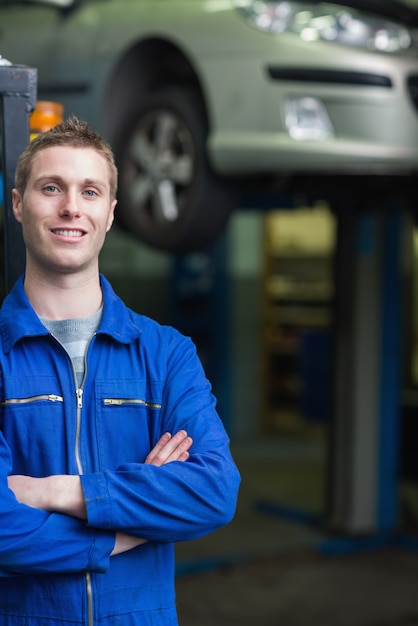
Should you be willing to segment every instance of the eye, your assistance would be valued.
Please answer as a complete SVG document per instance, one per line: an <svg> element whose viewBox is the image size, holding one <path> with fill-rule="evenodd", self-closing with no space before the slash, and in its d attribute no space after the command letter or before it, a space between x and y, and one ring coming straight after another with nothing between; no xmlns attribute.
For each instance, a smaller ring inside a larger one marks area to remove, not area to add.
<svg viewBox="0 0 418 626"><path fill-rule="evenodd" d="M97 194L93 189L86 189L84 193L87 197L92 198L98 195Z"/></svg>
<svg viewBox="0 0 418 626"><path fill-rule="evenodd" d="M50 193L54 193L58 191L58 190L57 186L53 185L54 184L49 184L44 187L44 190Z"/></svg>

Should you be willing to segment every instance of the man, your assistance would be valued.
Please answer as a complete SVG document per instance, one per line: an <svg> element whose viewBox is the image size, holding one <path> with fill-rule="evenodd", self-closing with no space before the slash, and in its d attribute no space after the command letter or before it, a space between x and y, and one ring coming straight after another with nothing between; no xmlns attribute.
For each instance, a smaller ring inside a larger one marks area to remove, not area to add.
<svg viewBox="0 0 418 626"><path fill-rule="evenodd" d="M26 271L4 302L0 314L0 524L0 622L7 626L84 624L106 626L177 625L174 588L174 542L197 538L232 520L240 478L229 451L229 441L215 409L215 401L191 341L169 327L165 327L126 308L99 271L98 256L114 218L117 175L110 147L84 123L73 117L34 139L22 155L17 166L13 202L15 217L21 223L26 247Z"/></svg>

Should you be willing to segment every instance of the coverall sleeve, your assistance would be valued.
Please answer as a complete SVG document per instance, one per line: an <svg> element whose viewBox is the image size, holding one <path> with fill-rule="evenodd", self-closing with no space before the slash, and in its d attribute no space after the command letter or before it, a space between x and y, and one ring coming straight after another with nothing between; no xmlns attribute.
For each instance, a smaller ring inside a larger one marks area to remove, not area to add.
<svg viewBox="0 0 418 626"><path fill-rule="evenodd" d="M167 431L174 433L184 428L194 440L187 462L171 462L159 467L142 463L133 463L120 466L115 470L82 475L81 479L86 503L88 524L99 528L119 530L151 541L168 542L190 540L206 534L230 522L235 512L240 478L229 448L229 439L215 408L216 402L193 344L190 339L184 337L172 341L166 355L166 376L163 397L163 409L159 431L155 436L155 442L161 434ZM158 353L159 359L163 357L163 350Z"/></svg>
<svg viewBox="0 0 418 626"><path fill-rule="evenodd" d="M106 571L109 565L109 555L113 548L115 539L115 532L101 531L87 527L83 522L64 515L50 513L19 503L8 486L7 479L12 467L10 450L1 432L0 435L0 576L27 575L45 573L64 573L86 571Z"/></svg>

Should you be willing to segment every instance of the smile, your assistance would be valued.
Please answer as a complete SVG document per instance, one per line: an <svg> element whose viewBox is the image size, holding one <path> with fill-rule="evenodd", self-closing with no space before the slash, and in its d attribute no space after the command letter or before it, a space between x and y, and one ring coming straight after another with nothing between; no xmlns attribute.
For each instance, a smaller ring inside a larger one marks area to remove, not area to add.
<svg viewBox="0 0 418 626"><path fill-rule="evenodd" d="M54 229L52 232L57 235L63 236L66 237L74 237L76 238L84 236L84 232L79 230L74 229L68 230L70 229Z"/></svg>

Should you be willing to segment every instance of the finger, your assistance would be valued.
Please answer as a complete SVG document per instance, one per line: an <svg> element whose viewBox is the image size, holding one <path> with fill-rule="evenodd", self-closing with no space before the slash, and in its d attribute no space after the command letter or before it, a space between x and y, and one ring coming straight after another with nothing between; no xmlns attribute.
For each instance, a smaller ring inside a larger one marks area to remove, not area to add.
<svg viewBox="0 0 418 626"><path fill-rule="evenodd" d="M168 458L176 448L187 436L187 431L181 430L173 436L168 432L163 435L146 458L145 463L157 465L162 465Z"/></svg>
<svg viewBox="0 0 418 626"><path fill-rule="evenodd" d="M174 461L183 461L189 459L189 451L193 443L192 437L187 436L187 437L183 439L166 459L165 462L166 463Z"/></svg>
<svg viewBox="0 0 418 626"><path fill-rule="evenodd" d="M177 460L178 461L184 462L185 461L189 458L190 454L187 450L180 455L179 456Z"/></svg>
<svg viewBox="0 0 418 626"><path fill-rule="evenodd" d="M171 439L171 433L165 432L161 437L157 443L147 456L144 462L151 465Z"/></svg>
<svg viewBox="0 0 418 626"><path fill-rule="evenodd" d="M174 460L178 460L179 455L188 450L192 443L185 430L180 430L173 436L171 436L163 442L160 440L148 456L146 462L157 466L161 466L165 463L170 462Z"/></svg>

